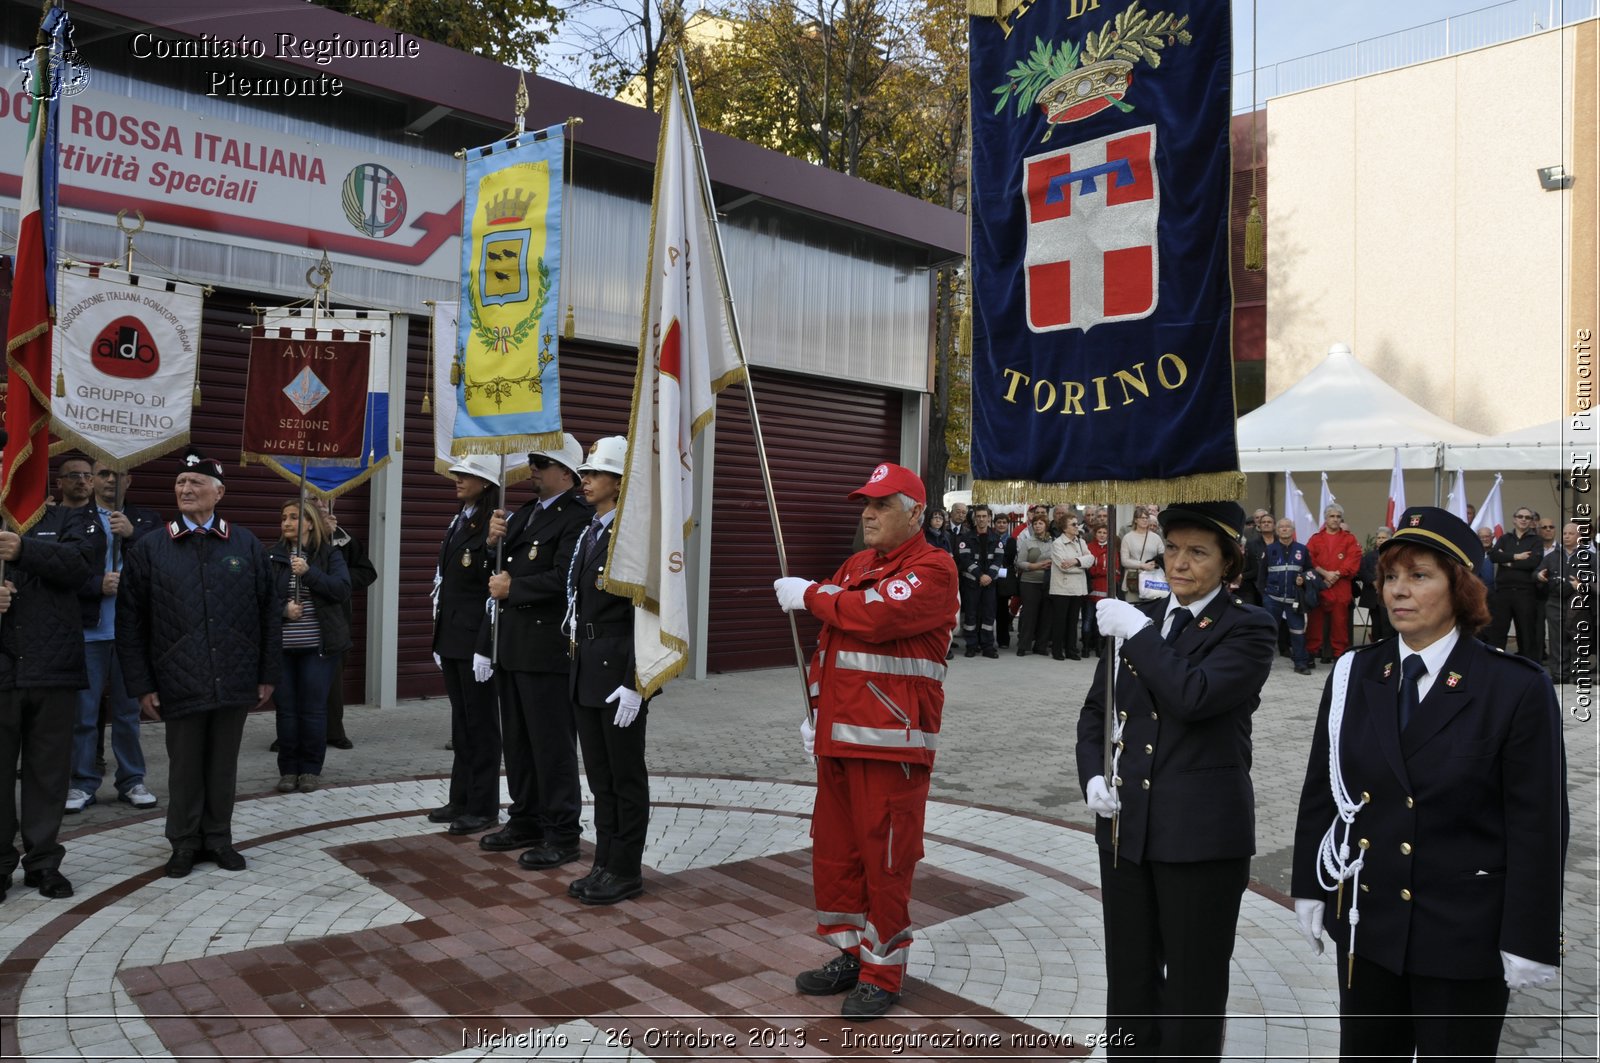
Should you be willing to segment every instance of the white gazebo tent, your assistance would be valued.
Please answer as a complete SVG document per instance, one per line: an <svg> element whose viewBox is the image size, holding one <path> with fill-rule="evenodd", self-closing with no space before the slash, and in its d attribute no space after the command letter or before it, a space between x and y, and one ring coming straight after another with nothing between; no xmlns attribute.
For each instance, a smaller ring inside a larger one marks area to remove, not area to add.
<svg viewBox="0 0 1600 1063"><path fill-rule="evenodd" d="M1449 470L1482 471L1536 470L1549 471L1571 471L1576 458L1593 454L1595 428L1575 432L1572 426L1575 419L1565 418L1526 427L1470 443L1452 443L1445 447L1444 464ZM1584 418L1583 423L1594 425L1594 419Z"/></svg>
<svg viewBox="0 0 1600 1063"><path fill-rule="evenodd" d="M1481 443L1486 438L1436 415L1399 392L1356 359L1348 346L1334 343L1324 360L1282 394L1237 421L1237 440L1242 470L1248 473L1367 471L1392 469L1397 449L1403 469L1441 469L1441 445Z"/></svg>

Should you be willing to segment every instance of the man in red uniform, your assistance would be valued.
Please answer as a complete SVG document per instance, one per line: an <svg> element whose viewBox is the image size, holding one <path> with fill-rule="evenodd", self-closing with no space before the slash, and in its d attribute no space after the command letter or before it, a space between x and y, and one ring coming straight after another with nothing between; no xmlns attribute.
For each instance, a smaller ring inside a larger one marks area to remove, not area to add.
<svg viewBox="0 0 1600 1063"><path fill-rule="evenodd" d="M1315 662L1326 643L1331 643L1331 658L1324 653L1322 660L1336 659L1348 649L1349 639L1348 624L1352 592L1351 581L1359 572L1362 555L1361 545L1354 535L1344 527L1344 510L1336 504L1326 508L1324 527L1311 536L1307 544L1313 566L1324 582L1318 604L1307 613L1306 645L1308 657Z"/></svg>
<svg viewBox="0 0 1600 1063"><path fill-rule="evenodd" d="M806 609L823 624L810 669L809 689L816 725L809 718L800 726L806 751L818 760L818 787L813 816L813 876L819 935L842 951L833 961L796 977L797 991L812 996L851 991L840 1012L860 1022L881 1017L898 1000L911 940L909 905L913 869L923 854L922 831L931 768L941 723L946 652L959 609L956 569L949 553L929 544L920 531L926 498L922 482L905 467L880 463L866 484L848 497L864 500L863 525L866 549L852 556L825 584L791 576L774 581L779 603L785 610Z"/></svg>

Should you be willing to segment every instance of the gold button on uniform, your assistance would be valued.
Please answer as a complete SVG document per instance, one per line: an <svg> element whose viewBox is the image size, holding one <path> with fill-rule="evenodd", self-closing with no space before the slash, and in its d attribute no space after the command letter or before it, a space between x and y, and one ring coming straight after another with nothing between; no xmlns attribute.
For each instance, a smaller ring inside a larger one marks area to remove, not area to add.
<svg viewBox="0 0 1600 1063"><path fill-rule="evenodd" d="M1119 776L1113 778L1113 785L1119 787L1122 785L1122 780Z"/></svg>
<svg viewBox="0 0 1600 1063"><path fill-rule="evenodd" d="M1405 800L1405 804L1407 809L1414 809L1414 799L1409 796Z"/></svg>
<svg viewBox="0 0 1600 1063"><path fill-rule="evenodd" d="M1400 850L1403 855L1410 855L1412 852L1412 847L1410 843L1403 842L1400 846Z"/></svg>
<svg viewBox="0 0 1600 1063"><path fill-rule="evenodd" d="M1159 716L1157 712L1151 711L1151 720L1159 720Z"/></svg>
<svg viewBox="0 0 1600 1063"><path fill-rule="evenodd" d="M1370 892L1370 888L1368 884L1362 883L1360 887L1361 892Z"/></svg>
<svg viewBox="0 0 1600 1063"><path fill-rule="evenodd" d="M1118 713L1120 720L1125 721L1128 719L1128 714L1125 710Z"/></svg>
<svg viewBox="0 0 1600 1063"><path fill-rule="evenodd" d="M1141 783L1142 789L1147 790L1151 789L1151 784L1149 779L1144 779Z"/></svg>
<svg viewBox="0 0 1600 1063"><path fill-rule="evenodd" d="M1400 892L1401 899L1409 902L1412 898L1412 892L1408 889L1402 889Z"/></svg>
<svg viewBox="0 0 1600 1063"><path fill-rule="evenodd" d="M1153 754L1153 744L1146 744L1143 751L1147 754Z"/></svg>
<svg viewBox="0 0 1600 1063"><path fill-rule="evenodd" d="M1368 839L1363 838L1358 841L1358 847L1363 850L1369 849L1370 843Z"/></svg>
<svg viewBox="0 0 1600 1063"><path fill-rule="evenodd" d="M1370 803L1371 800L1370 793L1363 790L1360 796L1362 804Z"/></svg>

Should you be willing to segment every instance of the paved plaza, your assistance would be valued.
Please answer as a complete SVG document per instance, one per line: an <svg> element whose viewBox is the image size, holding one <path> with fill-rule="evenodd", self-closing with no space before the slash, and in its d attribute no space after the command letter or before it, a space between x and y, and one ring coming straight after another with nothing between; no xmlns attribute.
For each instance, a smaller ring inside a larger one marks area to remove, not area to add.
<svg viewBox="0 0 1600 1063"><path fill-rule="evenodd" d="M391 1059L1100 1058L1105 1000L1096 854L1071 755L1077 717L1093 664L1006 656L954 661L912 913L917 931L903 1003L886 1021L853 1025L837 1017L839 999L796 996L792 975L829 957L810 920L809 825L811 767L798 746L802 682L794 668L674 681L648 715L653 811L642 898L610 908L585 908L564 892L588 862L536 873L426 822L420 812L445 801L449 710L441 698L347 712L354 751L330 750L322 792L279 796L270 714L251 716L241 757L235 840L251 867L231 874L204 863L187 880L166 880L162 817L117 804L108 782L97 804L64 824L72 900L44 900L17 880L0 911L0 1057L38 1059ZM1326 668L1300 678L1280 658L1255 719L1258 847L1232 962L1228 1058L1302 1060L1332 1057L1337 1043L1333 958L1313 955L1296 930L1287 890L1293 817ZM1567 873L1567 954L1561 982L1543 991L1515 993L1502 1047L1504 1058L1596 1058L1596 727L1567 716L1567 744L1573 830ZM160 726L146 728L151 788L165 796L166 765Z"/></svg>

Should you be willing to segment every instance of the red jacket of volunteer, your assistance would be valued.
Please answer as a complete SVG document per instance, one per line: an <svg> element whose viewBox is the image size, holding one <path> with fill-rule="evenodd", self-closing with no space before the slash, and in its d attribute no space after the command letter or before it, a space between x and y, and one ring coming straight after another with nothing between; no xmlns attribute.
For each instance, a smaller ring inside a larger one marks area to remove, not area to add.
<svg viewBox="0 0 1600 1063"><path fill-rule="evenodd" d="M1345 529L1333 533L1324 527L1311 536L1307 544L1314 566L1339 573L1341 578L1338 582L1321 590L1318 595L1322 601L1335 604L1347 604L1351 597L1351 579L1359 573L1362 554L1360 543L1352 533Z"/></svg>
<svg viewBox="0 0 1600 1063"><path fill-rule="evenodd" d="M947 552L931 545L920 532L885 556L869 548L850 557L829 580L812 585L805 594L805 607L823 623L819 644L809 670L809 689L817 714L815 752L818 756L876 759L932 765L941 723L946 654L959 609L956 566Z"/></svg>

